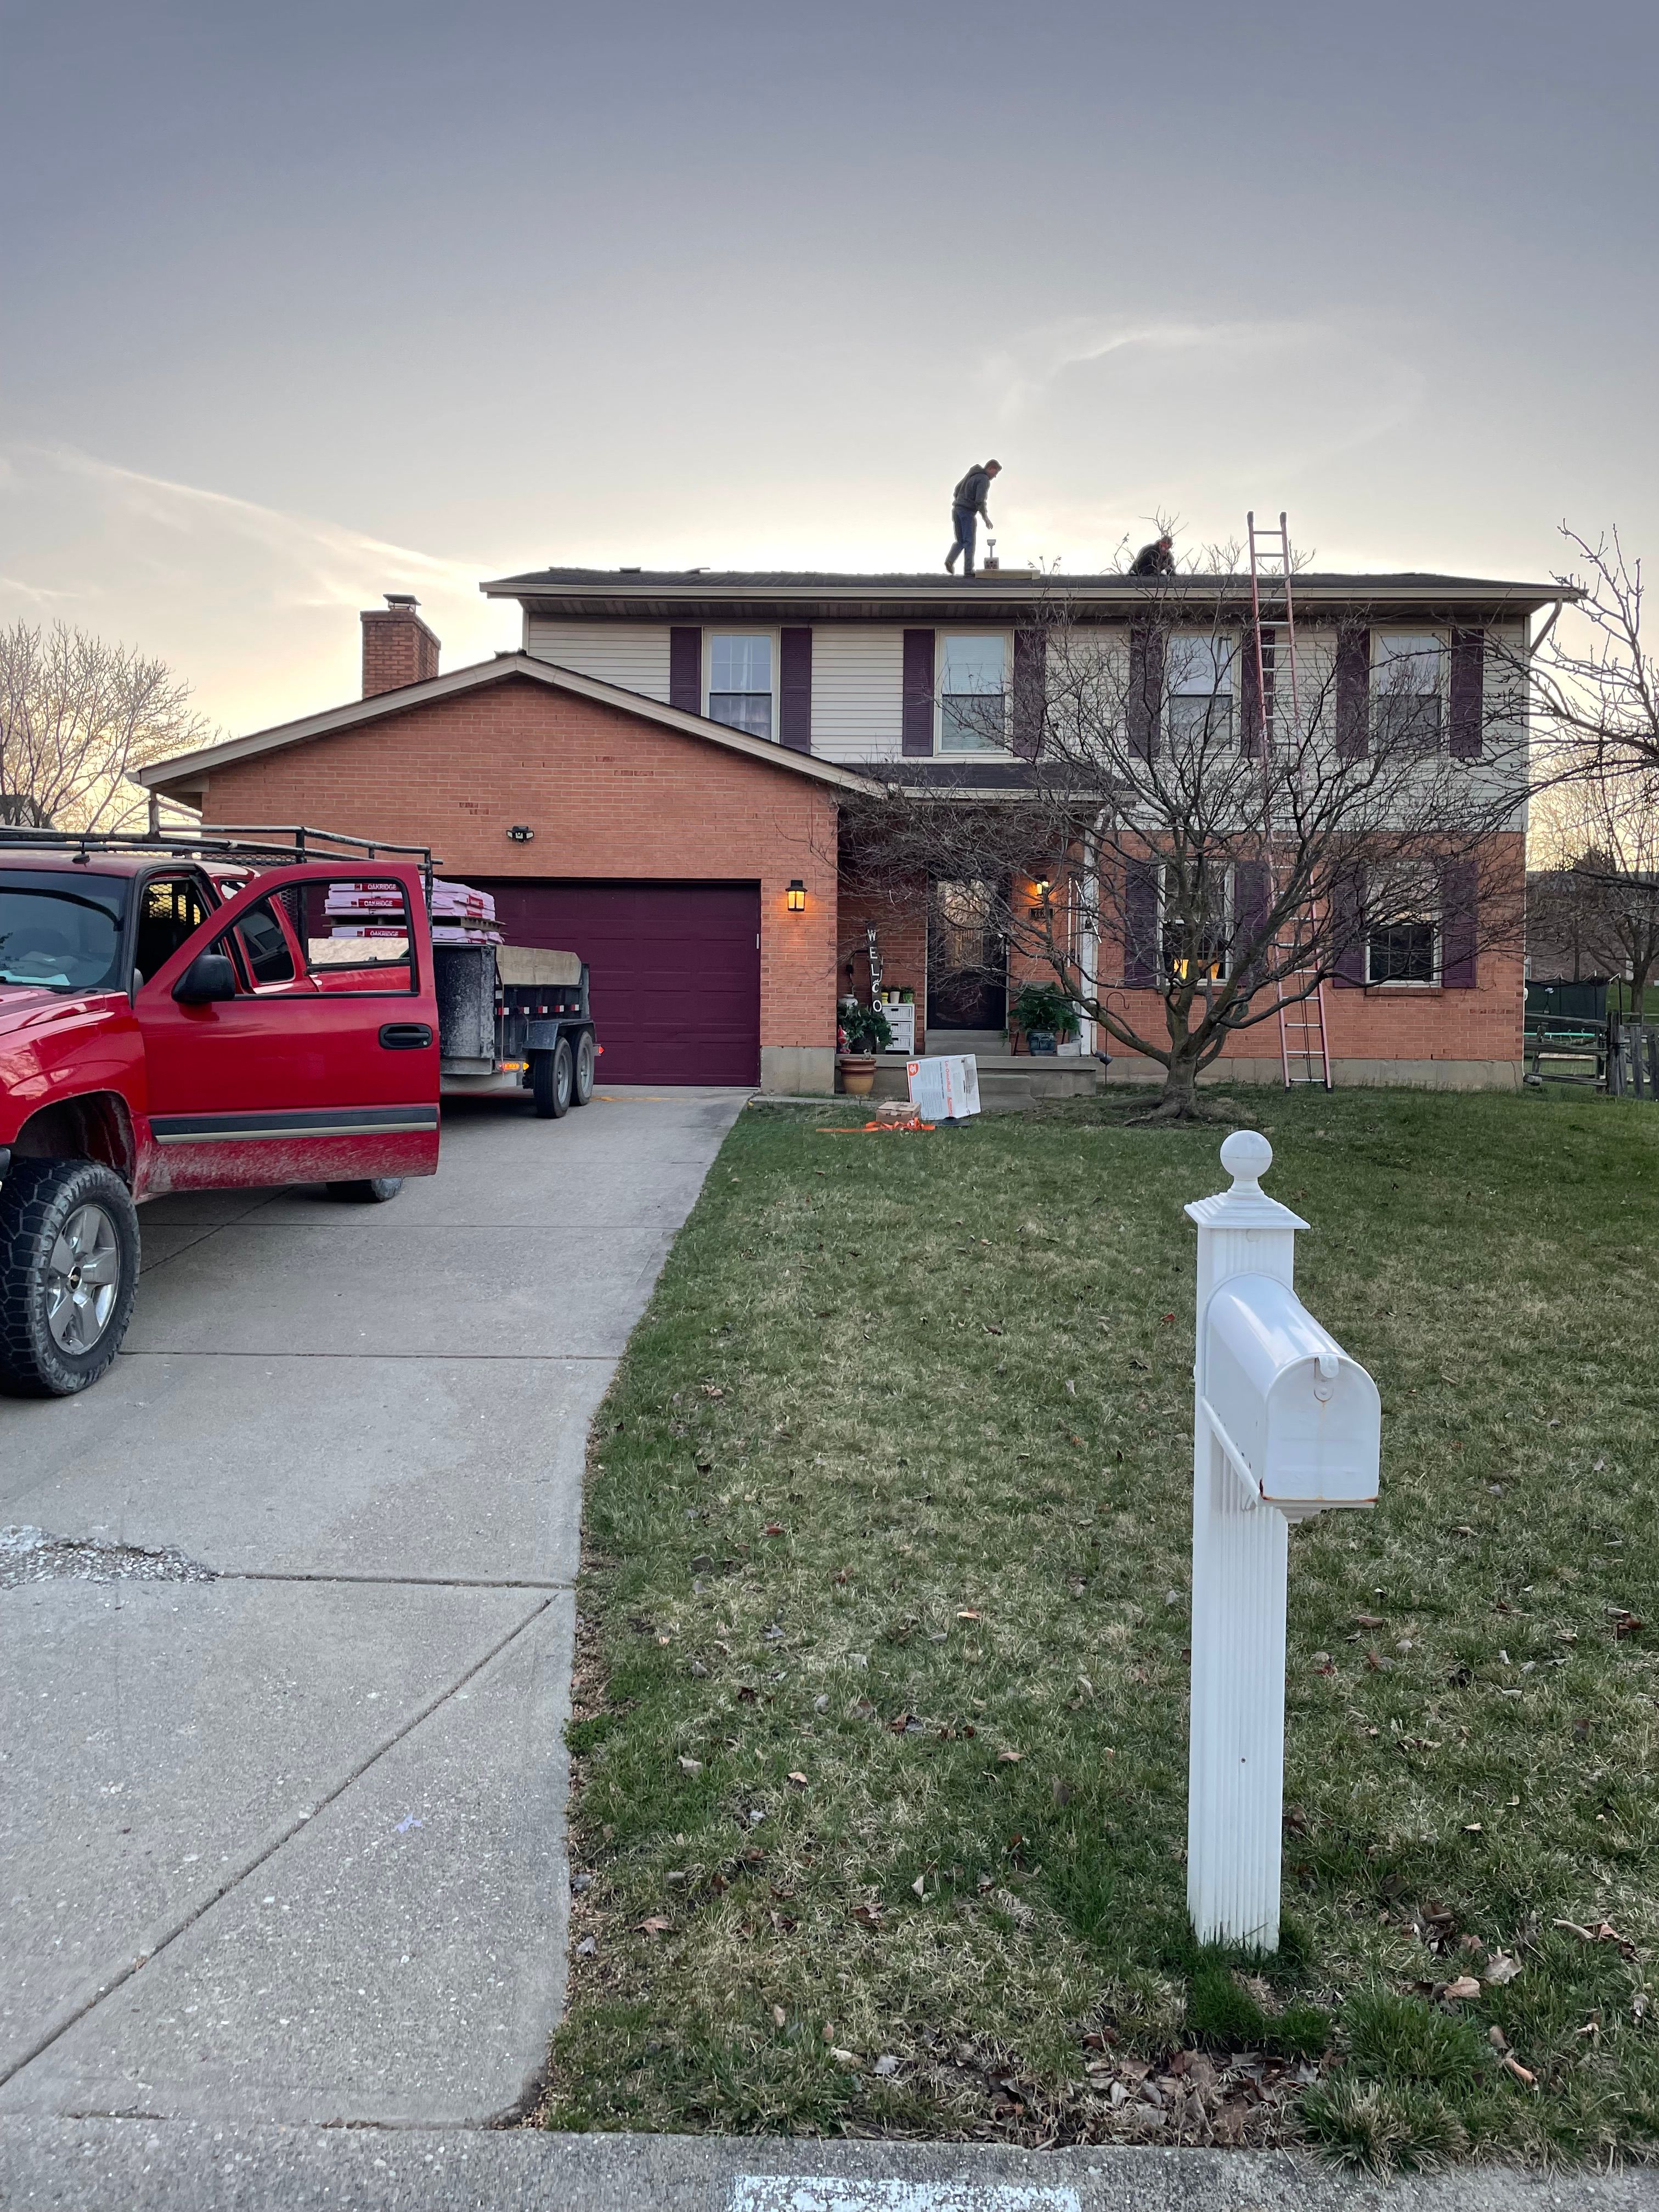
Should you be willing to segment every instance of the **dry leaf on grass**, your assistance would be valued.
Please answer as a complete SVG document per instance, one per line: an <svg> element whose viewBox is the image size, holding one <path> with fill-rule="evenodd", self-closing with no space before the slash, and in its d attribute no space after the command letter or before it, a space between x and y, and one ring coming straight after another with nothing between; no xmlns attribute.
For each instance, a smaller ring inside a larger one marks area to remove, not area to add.
<svg viewBox="0 0 1659 2212"><path fill-rule="evenodd" d="M1447 1984L1442 1992L1443 1998L1449 2002L1462 2002L1479 1997L1481 1992L1481 1985L1479 1980L1470 1976L1462 1976Z"/></svg>
<svg viewBox="0 0 1659 2212"><path fill-rule="evenodd" d="M808 1778L805 1772L799 1771L790 1771L787 1778L789 1783L798 1788L804 1789L808 1786Z"/></svg>
<svg viewBox="0 0 1659 2212"><path fill-rule="evenodd" d="M1498 1952L1491 1957L1482 1972L1482 1978L1486 1984L1502 1986L1513 1980L1522 1971L1521 1963L1512 1957Z"/></svg>
<svg viewBox="0 0 1659 2212"><path fill-rule="evenodd" d="M668 1932L672 1923L666 1918L659 1916L652 1916L637 1924L637 1932L655 1936Z"/></svg>
<svg viewBox="0 0 1659 2212"><path fill-rule="evenodd" d="M688 1775L695 1776L703 1771L703 1763L697 1759L684 1755L679 1757L678 1763L682 1771Z"/></svg>

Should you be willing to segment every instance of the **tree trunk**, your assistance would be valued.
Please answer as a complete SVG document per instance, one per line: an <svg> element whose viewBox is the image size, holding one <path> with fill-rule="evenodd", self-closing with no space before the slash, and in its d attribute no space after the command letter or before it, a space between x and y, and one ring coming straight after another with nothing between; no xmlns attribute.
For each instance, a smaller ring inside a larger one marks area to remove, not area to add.
<svg viewBox="0 0 1659 2212"><path fill-rule="evenodd" d="M1197 1080L1202 1057L1202 1047L1197 1037L1185 1036L1172 1039L1172 1048L1158 1101L1146 1118L1159 1121L1188 1121L1205 1118L1198 1101Z"/></svg>

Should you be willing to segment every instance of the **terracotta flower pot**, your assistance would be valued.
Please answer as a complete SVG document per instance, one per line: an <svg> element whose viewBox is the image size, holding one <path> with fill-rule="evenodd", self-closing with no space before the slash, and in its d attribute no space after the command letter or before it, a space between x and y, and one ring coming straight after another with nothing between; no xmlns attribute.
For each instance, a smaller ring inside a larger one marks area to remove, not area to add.
<svg viewBox="0 0 1659 2212"><path fill-rule="evenodd" d="M848 1095L862 1097L869 1096L872 1089L877 1066L875 1055L845 1054L839 1056L838 1066L843 1091Z"/></svg>

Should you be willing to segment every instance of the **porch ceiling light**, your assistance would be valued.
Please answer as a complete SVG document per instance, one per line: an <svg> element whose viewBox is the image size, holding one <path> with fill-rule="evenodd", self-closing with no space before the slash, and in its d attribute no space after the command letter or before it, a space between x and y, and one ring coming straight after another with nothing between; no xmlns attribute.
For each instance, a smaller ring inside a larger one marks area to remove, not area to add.
<svg viewBox="0 0 1659 2212"><path fill-rule="evenodd" d="M796 878L790 881L786 896L787 911L793 913L804 912L806 905L806 892L803 879Z"/></svg>

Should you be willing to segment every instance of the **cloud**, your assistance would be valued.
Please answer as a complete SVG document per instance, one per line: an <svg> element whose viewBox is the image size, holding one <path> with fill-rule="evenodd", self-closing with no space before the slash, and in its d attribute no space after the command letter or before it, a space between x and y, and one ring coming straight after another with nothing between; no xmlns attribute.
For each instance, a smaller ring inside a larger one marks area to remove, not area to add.
<svg viewBox="0 0 1659 2212"><path fill-rule="evenodd" d="M489 565L404 547L345 525L144 473L70 448L14 444L0 454L0 544L26 550L30 581L0 574L0 613L50 614L162 656L193 685L198 707L232 729L249 729L350 696L357 686L357 611L390 588L413 591L444 643L447 665L481 656L499 641L505 617L479 600L476 586Z"/></svg>
<svg viewBox="0 0 1659 2212"><path fill-rule="evenodd" d="M1315 473L1341 453L1386 438L1413 420L1426 390L1424 372L1370 331L1338 320L1291 315L1279 319L1126 322L1078 316L1034 328L987 355L977 373L981 389L1018 456L1019 476L1004 496L1027 545L1066 546L1073 568L1079 539L1099 558L1163 510L1182 514L1189 541L1239 536L1248 507L1276 514Z"/></svg>

